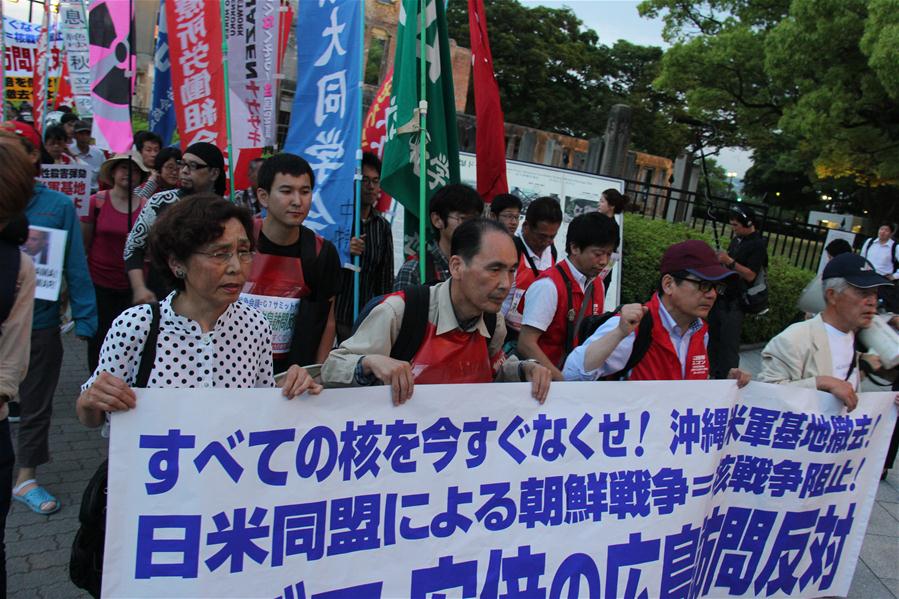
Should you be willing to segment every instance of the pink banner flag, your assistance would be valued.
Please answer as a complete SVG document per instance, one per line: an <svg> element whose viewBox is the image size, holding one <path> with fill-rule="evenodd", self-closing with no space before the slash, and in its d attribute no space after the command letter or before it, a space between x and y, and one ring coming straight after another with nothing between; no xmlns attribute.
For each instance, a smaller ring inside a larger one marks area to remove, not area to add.
<svg viewBox="0 0 899 599"><path fill-rule="evenodd" d="M119 153L130 151L133 139L130 117L130 97L133 92L134 74L136 61L129 34L132 27L133 14L130 9L132 3L118 0L91 0L89 20L91 87L93 114L93 125L92 134L100 148Z"/></svg>

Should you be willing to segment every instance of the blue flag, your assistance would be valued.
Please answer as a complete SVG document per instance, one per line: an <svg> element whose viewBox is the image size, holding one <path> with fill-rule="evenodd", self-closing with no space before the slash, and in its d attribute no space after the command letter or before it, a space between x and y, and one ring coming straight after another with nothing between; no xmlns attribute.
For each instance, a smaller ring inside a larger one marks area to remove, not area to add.
<svg viewBox="0 0 899 599"><path fill-rule="evenodd" d="M300 2L297 17L298 74L296 92L284 150L305 157L316 175L312 209L304 224L334 243L340 255L341 263L350 263L349 249L354 213L354 179L357 151L361 146L361 107L360 100L362 3L357 0L338 0L334 3Z"/></svg>
<svg viewBox="0 0 899 599"><path fill-rule="evenodd" d="M174 110L174 98L171 75L168 40L164 4L164 0L160 0L160 6L158 16L158 34L154 56L155 71L151 107L148 119L149 129L161 137L163 146L169 146L176 127L176 118Z"/></svg>

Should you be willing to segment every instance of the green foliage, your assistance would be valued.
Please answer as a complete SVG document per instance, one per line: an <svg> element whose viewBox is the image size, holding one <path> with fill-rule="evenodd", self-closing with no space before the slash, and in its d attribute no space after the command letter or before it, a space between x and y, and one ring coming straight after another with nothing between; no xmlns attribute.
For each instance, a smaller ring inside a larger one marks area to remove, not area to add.
<svg viewBox="0 0 899 599"><path fill-rule="evenodd" d="M660 220L650 220L634 214L625 214L621 302L646 302L656 288L659 280L659 264L665 249L671 245L687 239L700 239L714 245L712 233L702 233L683 224L674 224ZM742 333L742 342L747 343L765 342L785 328L798 317L796 303L801 292L815 274L810 271L794 267L781 257L771 257L769 261L768 279L769 291L769 312L761 316L746 316Z"/></svg>

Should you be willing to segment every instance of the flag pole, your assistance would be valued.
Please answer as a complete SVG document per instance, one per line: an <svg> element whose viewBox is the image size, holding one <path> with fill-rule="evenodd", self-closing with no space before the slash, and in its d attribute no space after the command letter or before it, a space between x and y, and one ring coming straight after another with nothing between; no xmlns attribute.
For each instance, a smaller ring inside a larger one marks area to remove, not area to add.
<svg viewBox="0 0 899 599"><path fill-rule="evenodd" d="M362 108L363 100L364 66L364 36L365 6L363 1L360 7L361 13L358 20L359 26L359 52L358 56L359 64L358 99L358 142L356 154L357 159L355 180L354 225L354 237L359 237L361 233L361 198L362 176L362 138L363 114ZM358 317L360 300L360 286L361 256L354 256L353 261L354 268L353 273L353 322Z"/></svg>
<svg viewBox="0 0 899 599"><path fill-rule="evenodd" d="M234 166L235 158L233 150L231 120L230 95L229 72L228 42L227 33L228 29L225 17L225 2L228 0L221 0L220 5L220 15L222 26L222 45L224 78L224 97L226 117L227 150L228 156L229 190L229 198L232 203L235 203L234 190L235 181L234 178Z"/></svg>
<svg viewBox="0 0 899 599"><path fill-rule="evenodd" d="M426 0L421 0L419 8L421 37L420 42L420 99L419 103L420 119L419 144L419 266L420 282L426 285L426 223L428 215L426 204L426 181L427 173L426 156L427 134L427 97L426 78L427 74L426 63Z"/></svg>
<svg viewBox="0 0 899 599"><path fill-rule="evenodd" d="M46 120L48 110L50 94L49 89L49 60L52 53L51 48L53 41L51 38L50 31L51 18L49 10L49 2L44 7L45 15L42 20L42 24L46 23L46 35L47 43L42 61L44 66L43 71L43 98L41 102L41 118L40 127L41 140L43 141L44 137Z"/></svg>

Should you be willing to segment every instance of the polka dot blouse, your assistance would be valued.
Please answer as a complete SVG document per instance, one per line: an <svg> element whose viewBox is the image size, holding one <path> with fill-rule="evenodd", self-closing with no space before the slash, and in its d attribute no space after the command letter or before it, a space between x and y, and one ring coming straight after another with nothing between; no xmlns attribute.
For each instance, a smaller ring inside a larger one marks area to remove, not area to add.
<svg viewBox="0 0 899 599"><path fill-rule="evenodd" d="M171 305L174 292L160 303L160 327L157 340L155 362L147 384L148 388L238 388L273 387L272 336L270 327L262 314L240 302L232 303L218 320L213 330L204 334L198 323L174 312ZM152 315L150 305L139 305L126 310L115 320L106 336L101 350L97 369L81 388L85 391L103 370L133 385L136 380L143 344L149 332Z"/></svg>

